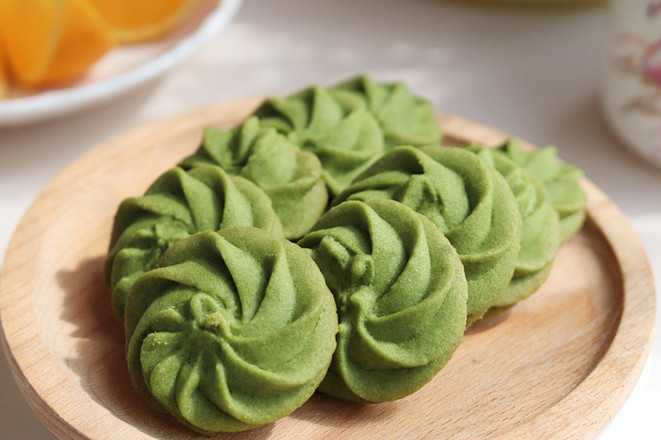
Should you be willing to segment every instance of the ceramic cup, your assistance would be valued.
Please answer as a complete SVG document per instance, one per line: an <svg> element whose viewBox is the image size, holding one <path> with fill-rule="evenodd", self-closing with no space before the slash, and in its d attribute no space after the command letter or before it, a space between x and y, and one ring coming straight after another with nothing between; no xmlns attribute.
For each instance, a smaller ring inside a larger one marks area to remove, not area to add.
<svg viewBox="0 0 661 440"><path fill-rule="evenodd" d="M603 92L603 105L606 118L615 132L627 146L654 164L661 166L661 0L611 0L609 31Z"/></svg>

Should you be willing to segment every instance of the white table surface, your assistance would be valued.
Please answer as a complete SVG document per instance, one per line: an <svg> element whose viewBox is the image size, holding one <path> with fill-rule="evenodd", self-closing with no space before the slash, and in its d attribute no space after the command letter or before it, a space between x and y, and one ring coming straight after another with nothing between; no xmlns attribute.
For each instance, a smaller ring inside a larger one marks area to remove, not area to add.
<svg viewBox="0 0 661 440"><path fill-rule="evenodd" d="M607 23L606 7L555 11L486 7L439 0L246 0L234 21L187 61L160 80L129 95L73 115L24 127L0 128L0 259L4 255L11 236L26 209L50 180L67 165L98 144L136 125L213 103L241 97L292 92L313 83L329 84L362 72L380 80L403 80L417 93L429 99L440 110L476 120L541 145L556 144L562 158L584 169L587 176L618 204L644 243L657 279L661 279L661 170L645 163L627 150L611 133L602 118L599 107L599 88ZM657 341L638 385L618 415L598 438L602 440L630 439L661 439L661 342ZM4 356L0 355L0 439L51 440L55 438L38 420L24 402L13 381Z"/></svg>

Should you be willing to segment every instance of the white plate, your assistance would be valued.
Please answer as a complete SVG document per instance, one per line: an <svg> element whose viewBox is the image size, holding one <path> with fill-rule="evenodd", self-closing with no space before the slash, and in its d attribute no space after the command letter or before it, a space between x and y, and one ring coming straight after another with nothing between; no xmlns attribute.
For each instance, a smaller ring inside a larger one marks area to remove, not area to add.
<svg viewBox="0 0 661 440"><path fill-rule="evenodd" d="M242 0L203 0L198 10L188 21L174 32L161 39L136 45L118 46L97 62L83 79L63 87L31 94L27 92L13 91L21 96L0 101L0 127L30 123L79 110L99 103L132 90L160 76L192 54L197 48L208 40L231 20L239 8Z"/></svg>

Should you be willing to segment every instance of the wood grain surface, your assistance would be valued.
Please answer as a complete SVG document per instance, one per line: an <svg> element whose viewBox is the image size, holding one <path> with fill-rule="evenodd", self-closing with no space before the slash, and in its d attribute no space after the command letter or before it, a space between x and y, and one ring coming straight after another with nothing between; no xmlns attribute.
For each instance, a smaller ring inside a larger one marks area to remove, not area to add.
<svg viewBox="0 0 661 440"><path fill-rule="evenodd" d="M422 390L397 402L360 406L317 395L288 417L253 431L217 436L221 439L489 439L594 439L624 403L640 375L651 346L655 301L651 271L641 246L619 209L595 186L585 179L582 183L588 195L588 218L584 229L561 247L551 275L540 291L502 317L472 326L449 364ZM214 105L195 112L141 126L94 149L66 169L48 185L23 218L10 244L0 280L0 316L10 367L29 405L52 431L62 439L205 439L178 424L168 415L155 413L138 398L131 387L125 364L122 327L110 311L109 294L102 280L102 267L108 245L113 216L122 198L141 194L156 177L198 147L203 127L210 125L228 128L240 122L259 101L245 100ZM507 134L457 117L440 115L448 144L474 142L496 146Z"/></svg>

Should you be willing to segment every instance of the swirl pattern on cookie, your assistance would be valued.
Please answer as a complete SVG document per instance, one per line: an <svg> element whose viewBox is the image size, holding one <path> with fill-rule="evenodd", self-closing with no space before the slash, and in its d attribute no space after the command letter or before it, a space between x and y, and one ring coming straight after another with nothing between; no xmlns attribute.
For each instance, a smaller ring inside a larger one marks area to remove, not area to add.
<svg viewBox="0 0 661 440"><path fill-rule="evenodd" d="M355 179L351 185L333 200L333 205L349 200L391 199L402 203L430 219L445 235L456 249L463 264L468 282L468 324L480 318L493 305L506 289L513 274L521 237L521 218L515 198L502 176L469 151L456 148L434 146L421 148L398 147L387 153L367 170Z"/></svg>
<svg viewBox="0 0 661 440"><path fill-rule="evenodd" d="M320 391L344 400L363 402L380 402L394 400L412 393L424 385L447 363L462 339L466 321L467 286L461 263L454 249L436 226L429 220L400 203L389 200L373 200L368 202L348 201L329 210L311 231L299 241L299 245L309 249L335 298L339 317L338 345L329 372L320 386Z"/></svg>
<svg viewBox="0 0 661 440"><path fill-rule="evenodd" d="M256 228L240 226L197 233L171 246L163 255L157 267L139 278L127 300L125 326L127 338L127 360L132 381L139 392L149 403L170 413L187 426L206 434L245 430L274 421L291 413L311 396L325 375L336 345L337 319L334 300L318 268L308 254L293 243Z"/></svg>
<svg viewBox="0 0 661 440"><path fill-rule="evenodd" d="M277 133L275 129L262 127L257 117L249 117L246 121L231 130L222 130L211 126L205 129L201 146L194 154L184 159L179 165L186 169L198 164L213 164L222 167L226 172L246 178L264 190L271 200L273 207L282 223L286 239L295 239L307 232L326 209L328 199L326 186L322 176L322 168L318 158L313 153L302 151L284 136Z"/></svg>
<svg viewBox="0 0 661 440"><path fill-rule="evenodd" d="M123 316L126 298L135 280L155 265L162 254L170 245L196 232L207 230L216 230L230 226L254 226L282 235L282 227L267 195L253 183L241 177L228 175L219 166L201 165L185 171L177 166L162 174L149 188L143 196L128 198L121 203L115 216L108 255L105 264L105 280L111 290L112 309L119 318Z"/></svg>
<svg viewBox="0 0 661 440"><path fill-rule="evenodd" d="M384 135L386 150L399 146L407 145L412 146L421 146L440 143L442 136L442 132L431 103L423 98L413 95L405 84L400 82L388 83L376 82L365 76L357 76L332 87L328 90L335 99L346 107L356 107L360 105L365 105L370 113L374 115L382 130Z"/></svg>
<svg viewBox="0 0 661 440"><path fill-rule="evenodd" d="M514 162L504 151L474 145L464 147L474 153L489 165L494 167L505 179L516 198L522 219L521 247L517 259L514 274L507 289L494 305L494 312L499 308L506 308L529 296L539 288L550 274L554 259L560 244L560 225L558 216L549 200L543 184L531 173Z"/></svg>
<svg viewBox="0 0 661 440"><path fill-rule="evenodd" d="M544 184L550 201L560 218L561 232L561 242L565 242L580 230L585 220L585 207L587 200L587 196L580 185L580 180L583 176L583 172L578 168L560 161L557 156L557 150L550 146L534 150L526 150L515 139L510 139L499 148L518 164L532 173Z"/></svg>
<svg viewBox="0 0 661 440"><path fill-rule="evenodd" d="M267 98L253 114L259 118L262 125L274 128L304 150L312 152L320 159L323 169L323 175L331 195L339 192L359 173L384 152L383 134L375 118L361 103L353 107L345 107L335 100L326 88L313 86L284 98Z"/></svg>

